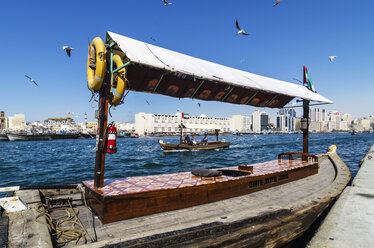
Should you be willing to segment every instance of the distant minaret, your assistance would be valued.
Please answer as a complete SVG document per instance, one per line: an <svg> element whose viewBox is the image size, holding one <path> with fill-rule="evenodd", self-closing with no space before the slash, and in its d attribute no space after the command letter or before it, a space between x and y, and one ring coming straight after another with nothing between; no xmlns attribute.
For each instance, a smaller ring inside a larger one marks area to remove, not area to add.
<svg viewBox="0 0 374 248"><path fill-rule="evenodd" d="M87 126L87 113L85 111L85 119L84 124L86 128Z"/></svg>

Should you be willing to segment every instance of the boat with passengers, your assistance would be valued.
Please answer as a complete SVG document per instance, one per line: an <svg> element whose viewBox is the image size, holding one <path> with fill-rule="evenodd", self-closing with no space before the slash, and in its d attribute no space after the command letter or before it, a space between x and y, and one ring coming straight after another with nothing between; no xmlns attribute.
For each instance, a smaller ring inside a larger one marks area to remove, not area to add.
<svg viewBox="0 0 374 248"><path fill-rule="evenodd" d="M219 137L219 132L221 128L219 125L207 124L192 124L182 123L179 125L180 131L180 140L179 144L165 143L160 139L158 141L161 148L165 151L169 151L192 150L213 150L218 149L225 148L229 147L231 143L224 140L226 139L219 140L218 135ZM183 139L183 129L187 129L186 128L190 130L199 128L197 129L201 130L208 131L214 130L216 138L216 141L208 141L207 132L204 137L200 142L196 141L193 136L193 140L188 136L190 140ZM206 140L203 139L206 138Z"/></svg>

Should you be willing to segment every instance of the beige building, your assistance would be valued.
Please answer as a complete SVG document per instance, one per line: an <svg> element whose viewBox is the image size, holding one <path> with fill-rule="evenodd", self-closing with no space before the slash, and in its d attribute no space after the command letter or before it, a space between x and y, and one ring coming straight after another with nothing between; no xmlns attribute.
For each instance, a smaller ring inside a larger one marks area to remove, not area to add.
<svg viewBox="0 0 374 248"><path fill-rule="evenodd" d="M97 130L98 124L98 122L90 122L88 121L86 126L88 129L92 129Z"/></svg>
<svg viewBox="0 0 374 248"><path fill-rule="evenodd" d="M367 131L371 130L370 119L362 118L361 118L357 120L356 121L354 124L354 129L360 131Z"/></svg>
<svg viewBox="0 0 374 248"><path fill-rule="evenodd" d="M247 116L239 115L233 115L231 119L230 125L230 129L235 132L250 132L251 130L251 117Z"/></svg>
<svg viewBox="0 0 374 248"><path fill-rule="evenodd" d="M15 114L12 118L11 116L5 119L7 120L6 128L11 130L24 129L26 127L25 118L24 114Z"/></svg>
<svg viewBox="0 0 374 248"><path fill-rule="evenodd" d="M118 130L124 131L131 132L135 130L135 124L133 123L116 123L116 126Z"/></svg>

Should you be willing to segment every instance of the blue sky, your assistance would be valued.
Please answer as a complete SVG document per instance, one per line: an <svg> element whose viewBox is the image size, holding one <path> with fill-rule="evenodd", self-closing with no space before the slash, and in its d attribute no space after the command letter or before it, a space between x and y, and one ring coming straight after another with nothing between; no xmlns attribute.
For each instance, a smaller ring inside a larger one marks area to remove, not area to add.
<svg viewBox="0 0 374 248"><path fill-rule="evenodd" d="M198 1L171 0L172 6L164 6L162 0L140 0L130 1L1 1L0 27L1 33L0 46L2 62L0 68L0 110L6 111L6 116L24 112L27 121L43 120L49 117L64 117L63 112L74 112L78 121L82 121L85 111L92 122L94 110L89 103L90 93L86 85L86 64L88 40L100 35L104 40L106 30L110 31L196 57L265 76L296 83L292 78L302 79L302 65L307 66L318 93L334 101L333 105L323 107L329 110L335 109L342 113L350 113L356 118L374 114L372 100L374 89L374 82L371 72L374 66L374 43L373 20L374 0L353 1L321 0L285 0L275 7L271 7L276 0ZM210 116L229 117L233 114L249 115L257 108L222 103L201 101L200 109L196 100L172 98L158 95L130 92L124 104L111 111L113 116L112 120L123 122L132 121L136 112L174 114L178 109L191 115L206 114ZM248 32L251 36L236 36L235 18L239 20L240 26ZM76 48L70 59L61 48L64 44ZM38 88L25 78L25 74L30 75L38 84ZM331 55L339 56L331 63L327 57ZM270 109L264 109L271 114L276 112ZM156 43L149 38L154 36Z"/></svg>

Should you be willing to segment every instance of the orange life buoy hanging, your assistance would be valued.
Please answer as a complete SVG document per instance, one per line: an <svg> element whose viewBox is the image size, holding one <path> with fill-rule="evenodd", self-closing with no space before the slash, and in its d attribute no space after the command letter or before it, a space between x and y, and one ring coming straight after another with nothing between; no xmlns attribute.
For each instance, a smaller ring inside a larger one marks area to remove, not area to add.
<svg viewBox="0 0 374 248"><path fill-rule="evenodd" d="M102 86L106 69L105 47L104 43L101 39L100 37L96 37L96 38L92 40L91 44L89 46L89 51L87 63L87 78L88 88L93 92L98 92Z"/></svg>

